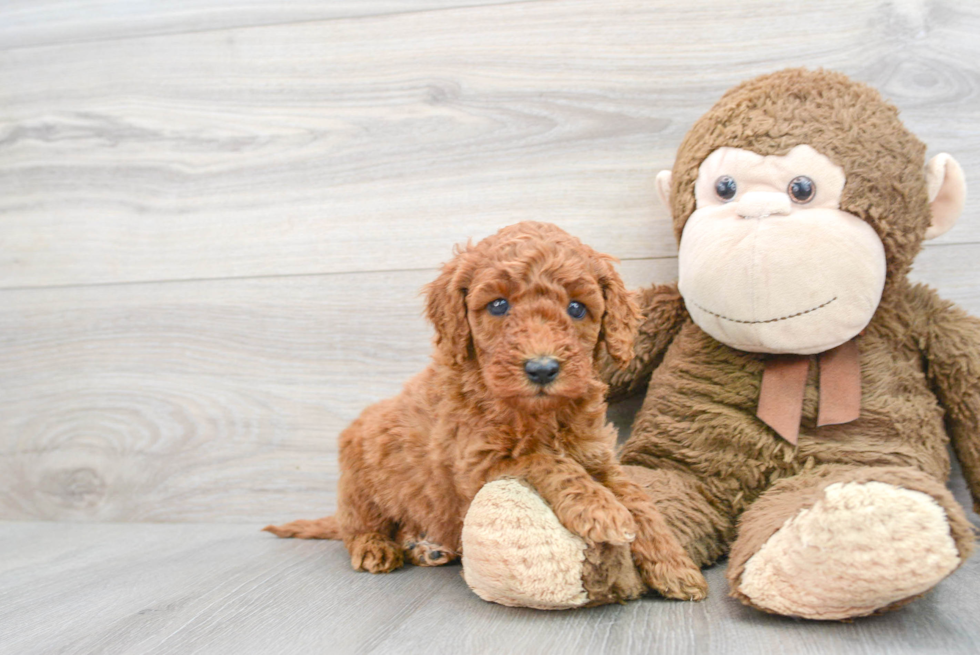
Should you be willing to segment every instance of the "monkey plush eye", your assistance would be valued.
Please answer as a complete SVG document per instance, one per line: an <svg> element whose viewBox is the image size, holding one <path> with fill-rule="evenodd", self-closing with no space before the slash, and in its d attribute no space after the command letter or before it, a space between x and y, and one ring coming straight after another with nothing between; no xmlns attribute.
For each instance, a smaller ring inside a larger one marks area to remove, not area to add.
<svg viewBox="0 0 980 655"><path fill-rule="evenodd" d="M568 305L567 312L572 318L579 320L584 318L587 312L587 309L585 305L577 301L573 301Z"/></svg>
<svg viewBox="0 0 980 655"><path fill-rule="evenodd" d="M809 178L805 176L798 176L789 183L788 189L788 193L793 201L800 204L806 203L813 199L815 192L815 183Z"/></svg>
<svg viewBox="0 0 980 655"><path fill-rule="evenodd" d="M502 298L498 298L487 305L487 309L489 313L495 316L501 316L507 313L509 309L509 304L507 300Z"/></svg>
<svg viewBox="0 0 980 655"><path fill-rule="evenodd" d="M729 201L736 195L737 187L735 180L730 176L725 175L717 179L715 183L715 191L719 198L725 201Z"/></svg>

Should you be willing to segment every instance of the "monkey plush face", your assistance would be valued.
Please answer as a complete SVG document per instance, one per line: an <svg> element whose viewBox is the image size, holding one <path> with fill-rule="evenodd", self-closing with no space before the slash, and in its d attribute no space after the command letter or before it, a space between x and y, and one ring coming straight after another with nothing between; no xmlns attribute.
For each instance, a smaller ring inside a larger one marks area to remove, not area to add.
<svg viewBox="0 0 980 655"><path fill-rule="evenodd" d="M869 224L839 207L845 181L844 170L808 145L799 145L783 156L762 156L745 149L723 147L713 152L701 165L695 185L696 208L684 227L679 251L679 287L693 320L712 337L735 348L753 352L809 354L825 351L853 338L868 324L878 305L885 281L886 263L883 243Z"/></svg>
<svg viewBox="0 0 980 655"><path fill-rule="evenodd" d="M900 123L897 109L883 100L875 90L835 72L787 69L748 81L728 91L689 131L678 151L673 171L662 171L656 181L663 204L671 208L679 244L679 288L693 321L712 337L738 350L779 354L812 354L833 348L856 336L873 320L877 309L893 288L901 287L923 240L941 235L953 225L964 207L965 189L962 170L952 157L941 153L925 164L925 146Z"/></svg>

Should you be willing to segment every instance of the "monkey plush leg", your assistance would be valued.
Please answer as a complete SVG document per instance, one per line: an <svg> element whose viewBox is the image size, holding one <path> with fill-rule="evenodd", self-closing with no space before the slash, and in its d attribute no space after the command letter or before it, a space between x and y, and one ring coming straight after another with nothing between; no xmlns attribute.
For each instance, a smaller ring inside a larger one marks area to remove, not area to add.
<svg viewBox="0 0 980 655"><path fill-rule="evenodd" d="M507 605L559 609L623 601L640 597L646 589L634 564L629 546L589 545L561 525L548 505L530 485L516 479L502 479L485 485L473 500L466 516L462 533L463 573L468 584L481 598ZM670 470L653 471L642 467L625 466L626 475L648 493L681 544L698 566L711 563L727 549L732 521L708 502L697 479L686 473Z"/></svg>
<svg viewBox="0 0 980 655"><path fill-rule="evenodd" d="M747 604L772 613L822 620L847 619L895 609L925 593L962 563L973 549L973 531L962 510L941 482L922 472L912 468L826 467L777 482L753 503L741 518L738 537L730 552L728 575L732 595Z"/></svg>
<svg viewBox="0 0 980 655"><path fill-rule="evenodd" d="M462 531L462 558L464 579L475 593L485 600L507 605L549 609L564 609L626 600L640 597L645 587L632 563L629 545L613 546L604 543L589 547L584 540L564 527L541 496L528 483L512 478L504 478L486 484L475 496L465 518Z"/></svg>

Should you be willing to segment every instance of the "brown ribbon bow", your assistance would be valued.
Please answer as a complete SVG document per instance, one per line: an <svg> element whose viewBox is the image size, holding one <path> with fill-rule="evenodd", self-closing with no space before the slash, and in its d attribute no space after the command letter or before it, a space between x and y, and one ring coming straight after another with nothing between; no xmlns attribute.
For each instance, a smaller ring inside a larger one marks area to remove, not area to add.
<svg viewBox="0 0 980 655"><path fill-rule="evenodd" d="M811 357L803 355L776 355L767 360L761 386L757 417L771 427L788 442L797 445L805 388ZM855 339L819 354L819 404L817 426L847 423L857 419L860 415L861 389L860 352Z"/></svg>

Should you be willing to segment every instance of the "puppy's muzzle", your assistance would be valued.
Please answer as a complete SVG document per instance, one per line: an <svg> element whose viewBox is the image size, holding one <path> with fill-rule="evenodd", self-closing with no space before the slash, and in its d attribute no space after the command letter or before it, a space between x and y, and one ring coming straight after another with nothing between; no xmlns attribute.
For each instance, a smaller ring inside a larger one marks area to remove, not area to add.
<svg viewBox="0 0 980 655"><path fill-rule="evenodd" d="M533 383L540 386L544 386L554 381L557 377L561 367L559 361L552 357L538 357L525 361L524 368L527 378Z"/></svg>

